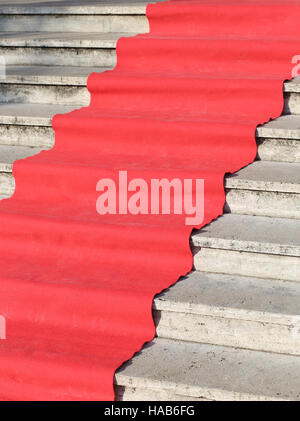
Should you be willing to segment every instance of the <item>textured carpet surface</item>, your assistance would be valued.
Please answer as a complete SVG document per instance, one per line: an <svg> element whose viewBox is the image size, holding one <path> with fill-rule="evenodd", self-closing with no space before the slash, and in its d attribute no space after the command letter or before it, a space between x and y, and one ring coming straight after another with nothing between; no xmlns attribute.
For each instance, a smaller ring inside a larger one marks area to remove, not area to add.
<svg viewBox="0 0 300 421"><path fill-rule="evenodd" d="M185 215L100 215L96 212L97 182L103 178L117 180L119 170L128 171L128 179L205 179L204 221L199 228L222 214L225 197L223 184L224 174L234 172L254 161L256 153L255 130L256 126L280 115L283 107L283 81L291 77L292 57L300 53L299 1L175 0L148 6L147 13L150 23L150 33L120 40L117 47L118 63L116 70L90 76L88 82L91 99L90 106L53 119L56 140L55 147L36 156L15 163L13 172L16 180L16 191L13 197L0 203L0 313L7 319L7 340L0 342L0 398L19 400L114 400L113 379L115 370L155 335L151 308L154 295L173 284L192 269L193 259L188 240L193 227L185 225Z"/></svg>

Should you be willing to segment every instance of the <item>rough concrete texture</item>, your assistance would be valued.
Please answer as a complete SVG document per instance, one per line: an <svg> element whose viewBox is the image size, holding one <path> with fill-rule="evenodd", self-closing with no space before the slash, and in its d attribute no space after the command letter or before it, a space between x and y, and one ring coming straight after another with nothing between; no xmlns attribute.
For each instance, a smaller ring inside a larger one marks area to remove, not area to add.
<svg viewBox="0 0 300 421"><path fill-rule="evenodd" d="M116 374L116 384L122 387L157 390L161 390L184 396L188 396L191 401L195 398L202 398L210 400L300 400L300 361L298 356L291 356L202 344L169 340L159 338L148 345Z"/></svg>
<svg viewBox="0 0 300 421"><path fill-rule="evenodd" d="M248 252L236 250L225 250L213 248L204 248L194 250L194 266L196 270L219 273L266 278L270 279L300 282L300 261L299 257L295 257L257 252Z"/></svg>
<svg viewBox="0 0 300 421"><path fill-rule="evenodd" d="M191 274L157 297L154 302L154 315L157 327L157 333L160 337L204 343L208 343L274 352L300 355L300 284L291 282L274 281L274 280L200 272L192 272Z"/></svg>
<svg viewBox="0 0 300 421"><path fill-rule="evenodd" d="M112 69L108 67L96 67L56 66L38 66L14 65L6 67L6 76L4 85L7 84L21 84L54 85L77 86L86 87L87 79L92 72L100 73Z"/></svg>
<svg viewBox="0 0 300 421"><path fill-rule="evenodd" d="M17 13L31 14L101 14L107 15L114 14L127 14L131 15L136 14L145 14L146 6L149 3L154 3L154 2L143 0L63 0L14 0L10 2L7 0L1 0L0 2L2 14L19 14ZM163 0L156 0L156 2L165 1Z"/></svg>
<svg viewBox="0 0 300 421"><path fill-rule="evenodd" d="M295 139L300 140L300 115L282 115L281 117L271 121L263 126L259 126L256 131L258 137L276 139L280 138L287 139Z"/></svg>
<svg viewBox="0 0 300 421"><path fill-rule="evenodd" d="M267 162L258 161L232 175L229 175L226 180L225 186L228 188L232 188L248 190L255 190L290 193L300 193L300 164L295 163Z"/></svg>
<svg viewBox="0 0 300 421"><path fill-rule="evenodd" d="M192 235L192 244L196 247L200 247L248 252L261 253L286 256L300 256L300 221L280 218L271 218L258 216L238 215L225 215Z"/></svg>

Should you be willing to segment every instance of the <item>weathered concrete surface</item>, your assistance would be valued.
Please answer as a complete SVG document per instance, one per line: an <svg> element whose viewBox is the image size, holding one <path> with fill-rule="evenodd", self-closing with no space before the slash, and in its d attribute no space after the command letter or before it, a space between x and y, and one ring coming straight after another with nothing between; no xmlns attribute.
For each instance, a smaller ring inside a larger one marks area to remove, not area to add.
<svg viewBox="0 0 300 421"><path fill-rule="evenodd" d="M132 33L145 33L149 31L149 26L147 18L144 14L128 14L126 15L117 13L113 14L101 14L97 13L91 14L74 14L70 15L59 13L54 14L52 10L52 14L19 14L0 14L0 32L9 32L40 31L42 27L45 32L56 32L60 31L69 32L94 33L111 33L115 32Z"/></svg>
<svg viewBox="0 0 300 421"><path fill-rule="evenodd" d="M114 14L145 14L147 3L155 3L154 1L138 0L58 0L14 0L10 2L7 0L0 0L0 13L5 14L19 14L17 13L29 14L101 14L107 15ZM165 1L163 0L156 0L156 2Z"/></svg>
<svg viewBox="0 0 300 421"><path fill-rule="evenodd" d="M277 138L288 139L295 139L300 140L300 115L284 115L274 120L273 120L266 124L257 128L257 136L259 137L275 139Z"/></svg>
<svg viewBox="0 0 300 421"><path fill-rule="evenodd" d="M279 138L268 138L268 136L265 138L257 138L258 150L258 159L266 161L291 162L300 163L300 142L299 140L284 138L285 137Z"/></svg>
<svg viewBox="0 0 300 421"><path fill-rule="evenodd" d="M257 216L238 215L230 214L220 218L193 235L191 241L194 253L194 265L196 269L201 271L276 279L300 282L300 262L299 255L300 251L299 244L300 221L293 219L273 218Z"/></svg>
<svg viewBox="0 0 300 421"><path fill-rule="evenodd" d="M39 148L35 148L23 146L12 146L0 145L0 172L11 173L12 171L12 166L15 161L21 159L38 154L42 150Z"/></svg>
<svg viewBox="0 0 300 421"><path fill-rule="evenodd" d="M63 114L72 111L74 107L68 106L49 104L32 104L29 106L26 104L6 104L0 103L0 124L8 124L26 126L40 126L44 127L47 126L51 127L52 117L56 114Z"/></svg>
<svg viewBox="0 0 300 421"><path fill-rule="evenodd" d="M300 400L300 360L298 356L291 356L217 346L169 340L158 338L149 345L145 346L142 352L137 355L116 374L116 384L122 387L156 390L162 390L176 395L187 396L191 400L195 398L202 398L212 400Z"/></svg>
<svg viewBox="0 0 300 421"><path fill-rule="evenodd" d="M300 261L299 257L269 254L265 253L249 252L234 250L227 250L203 247L198 251L194 250L194 265L196 270L219 273L230 274L245 276L266 278L270 279L300 282Z"/></svg>
<svg viewBox="0 0 300 421"><path fill-rule="evenodd" d="M300 283L276 281L272 280L202 272L193 272L163 293L156 297L154 304L154 315L159 337L202 343L207 343L274 352L300 355Z"/></svg>
<svg viewBox="0 0 300 421"><path fill-rule="evenodd" d="M287 256L300 256L300 221L277 218L270 218L257 216L235 215L225 215L212 223L206 226L201 230L192 235L192 245L195 247L201 247L248 252Z"/></svg>
<svg viewBox="0 0 300 421"><path fill-rule="evenodd" d="M101 73L113 69L108 67L92 67L60 66L39 66L13 65L6 67L6 78L3 84L20 84L55 85L75 86L86 87L87 79L92 72Z"/></svg>
<svg viewBox="0 0 300 421"><path fill-rule="evenodd" d="M255 190L290 193L300 193L300 164L294 163L268 162L257 161L234 174L230 175L226 178L225 187L246 190Z"/></svg>

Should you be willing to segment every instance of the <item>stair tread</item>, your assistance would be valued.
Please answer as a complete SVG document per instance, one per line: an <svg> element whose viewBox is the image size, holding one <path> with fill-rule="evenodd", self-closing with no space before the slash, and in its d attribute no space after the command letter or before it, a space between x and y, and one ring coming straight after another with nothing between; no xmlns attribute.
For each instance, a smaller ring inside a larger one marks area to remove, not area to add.
<svg viewBox="0 0 300 421"><path fill-rule="evenodd" d="M299 220L268 217L230 214L226 214L205 227L201 230L192 235L192 244L197 247L201 247L228 250L270 254L288 256L300 256L300 222Z"/></svg>
<svg viewBox="0 0 300 421"><path fill-rule="evenodd" d="M39 1L36 5L31 0L30 4L23 4L20 2L16 2L12 1L8 6L8 0L0 2L1 7L0 14L64 14L101 14L105 15L110 14L145 14L147 4L152 3L145 0L126 0L125 4L120 0L102 0L94 1L89 4L83 4L75 0L68 0L56 2L52 6L49 0ZM165 0L156 0L157 3Z"/></svg>
<svg viewBox="0 0 300 421"><path fill-rule="evenodd" d="M226 347L163 339L159 337L149 344L132 360L117 371L115 383L120 386L141 388L166 389L180 395L192 397L202 397L213 400L227 399L231 400L248 399L275 399L300 400L300 370L299 357L256 351L237 349Z"/></svg>
<svg viewBox="0 0 300 421"><path fill-rule="evenodd" d="M12 172L12 165L14 161L38 154L42 149L40 148L21 146L14 146L0 145L0 172Z"/></svg>
<svg viewBox="0 0 300 421"><path fill-rule="evenodd" d="M257 134L259 137L280 138L296 139L300 139L300 115L294 114L290 115L284 115L261 126L257 128Z"/></svg>
<svg viewBox="0 0 300 421"><path fill-rule="evenodd" d="M226 188L232 188L252 190L259 190L292 193L300 193L300 164L298 163L272 162L264 161L257 161L237 172L232 175L228 175L226 178L225 185Z"/></svg>
<svg viewBox="0 0 300 421"><path fill-rule="evenodd" d="M48 66L26 65L8 65L6 68L6 79L1 83L10 83L14 84L23 83L34 84L75 85L86 86L88 76L93 72L101 73L107 70L112 70L108 67L89 67L67 66Z"/></svg>
<svg viewBox="0 0 300 421"><path fill-rule="evenodd" d="M99 33L77 32L35 32L22 31L18 32L0 32L0 47L55 47L60 48L64 47L79 48L115 48L119 38L123 37L127 37L135 35L134 33Z"/></svg>
<svg viewBox="0 0 300 421"><path fill-rule="evenodd" d="M73 110L75 108L72 106L63 105L47 104L36 104L14 103L0 103L0 124L34 125L41 126L51 126L52 117L56 114L62 114L67 113Z"/></svg>
<svg viewBox="0 0 300 421"><path fill-rule="evenodd" d="M209 315L217 317L259 321L264 323L268 322L282 324L294 323L298 325L300 320L300 284L295 282L286 282L278 280L263 279L233 275L228 275L196 271L191 273L164 292L156 297L154 301L154 307L156 310L178 312L188 314L194 314Z"/></svg>

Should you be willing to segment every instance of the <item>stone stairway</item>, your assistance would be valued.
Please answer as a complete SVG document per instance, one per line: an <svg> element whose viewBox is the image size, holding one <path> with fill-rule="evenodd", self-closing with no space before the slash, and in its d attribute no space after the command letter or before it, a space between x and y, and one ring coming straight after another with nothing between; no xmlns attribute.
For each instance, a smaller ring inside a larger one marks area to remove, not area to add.
<svg viewBox="0 0 300 421"><path fill-rule="evenodd" d="M257 128L258 158L254 164L225 179L226 196L225 215L192 236L191 244L194 254L194 271L155 299L153 306L154 319L157 327L157 338L117 372L115 380L117 398L125 400L276 400L285 399L300 400L300 165L300 79L284 83L283 92L285 99L284 116ZM49 2L27 5L25 0L8 5L6 1L0 1L0 55L6 59L8 76L0 84L0 198L10 197L14 190L12 167L14 161L52 147L54 141L51 119L54 114L63 113L89 104L89 94L85 87L88 74L113 68L116 62L115 46L118 38L148 31L148 22L145 15L146 1L61 1L53 7Z"/></svg>

